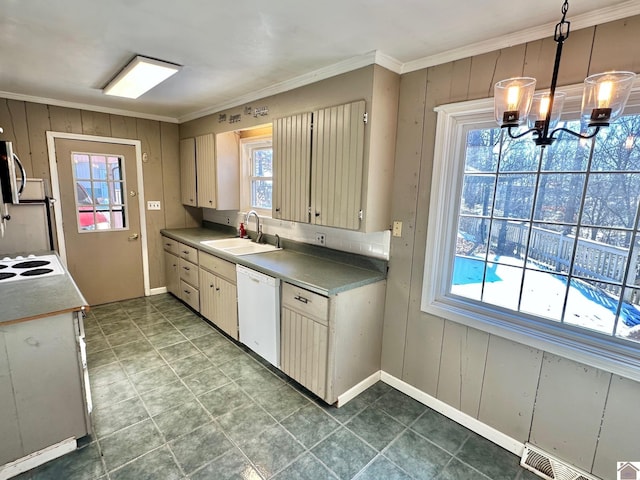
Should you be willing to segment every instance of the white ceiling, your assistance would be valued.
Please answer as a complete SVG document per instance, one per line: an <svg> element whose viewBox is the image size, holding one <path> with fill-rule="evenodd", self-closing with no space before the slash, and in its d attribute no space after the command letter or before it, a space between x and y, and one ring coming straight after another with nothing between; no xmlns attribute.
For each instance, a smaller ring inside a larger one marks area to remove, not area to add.
<svg viewBox="0 0 640 480"><path fill-rule="evenodd" d="M416 0L327 0L316 2L300 0L107 0L0 0L0 96L128 114L171 121L184 121L375 62L400 73L533 39L551 36L560 16L561 0L464 0L456 1ZM157 58L182 65L182 70L164 83L135 100L106 97L100 89L136 54ZM575 29L640 13L640 2L636 0L572 0L568 17Z"/></svg>

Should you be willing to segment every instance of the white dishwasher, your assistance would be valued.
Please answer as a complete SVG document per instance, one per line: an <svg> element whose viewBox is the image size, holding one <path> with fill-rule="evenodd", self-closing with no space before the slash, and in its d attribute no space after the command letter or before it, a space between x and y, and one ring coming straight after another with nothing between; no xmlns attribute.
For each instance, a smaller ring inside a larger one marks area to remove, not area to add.
<svg viewBox="0 0 640 480"><path fill-rule="evenodd" d="M239 328L239 340L248 347L276 367L280 366L280 280L238 264L236 265L237 281Z"/></svg>

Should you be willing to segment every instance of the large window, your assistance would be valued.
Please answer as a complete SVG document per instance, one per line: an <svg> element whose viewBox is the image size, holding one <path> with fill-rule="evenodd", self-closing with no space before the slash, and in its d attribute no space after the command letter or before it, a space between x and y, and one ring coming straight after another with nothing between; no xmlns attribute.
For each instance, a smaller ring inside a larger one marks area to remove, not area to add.
<svg viewBox="0 0 640 480"><path fill-rule="evenodd" d="M252 210L256 210L262 215L271 216L272 202L273 173L272 150L272 146L271 137L249 137L241 140L241 148L243 155L243 172L242 207L244 211Z"/></svg>
<svg viewBox="0 0 640 480"><path fill-rule="evenodd" d="M438 135L442 143L437 153L432 210L437 218L430 221L423 302L424 311L460 319L471 325L565 354L571 349L581 361L589 352L596 359L593 363L600 367L598 358L608 357L615 362L640 364L640 114L629 113L591 140L582 140L563 132L551 147L537 148L529 136L514 141L504 131L485 121L481 111L458 113L440 112ZM580 131L580 123L567 120L565 126Z"/></svg>

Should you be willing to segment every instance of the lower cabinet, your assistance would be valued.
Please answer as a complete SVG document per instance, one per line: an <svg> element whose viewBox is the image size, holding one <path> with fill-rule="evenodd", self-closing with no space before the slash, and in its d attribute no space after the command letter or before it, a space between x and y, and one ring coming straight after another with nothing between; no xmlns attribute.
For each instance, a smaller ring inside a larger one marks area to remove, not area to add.
<svg viewBox="0 0 640 480"><path fill-rule="evenodd" d="M382 330L386 282L382 281L326 297L288 283L282 283L281 342L281 369L289 376L330 404L340 402L340 396L344 394L379 371L381 366Z"/></svg>
<svg viewBox="0 0 640 480"><path fill-rule="evenodd" d="M166 287L168 292L173 294L178 297L180 297L180 282L179 261L179 257L167 251L164 252L165 269Z"/></svg>
<svg viewBox="0 0 640 480"><path fill-rule="evenodd" d="M233 339L238 340L237 288L235 278L235 264L208 254L201 252L200 257L199 281L200 285L200 313L226 333Z"/></svg>

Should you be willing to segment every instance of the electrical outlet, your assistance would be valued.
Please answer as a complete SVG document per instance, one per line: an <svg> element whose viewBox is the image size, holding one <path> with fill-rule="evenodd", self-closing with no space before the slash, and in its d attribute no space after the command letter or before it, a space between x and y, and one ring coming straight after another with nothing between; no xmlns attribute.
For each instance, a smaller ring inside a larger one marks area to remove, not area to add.
<svg viewBox="0 0 640 480"><path fill-rule="evenodd" d="M394 221L393 224L393 229L392 233L393 237L401 237L402 235L402 222L400 221Z"/></svg>
<svg viewBox="0 0 640 480"><path fill-rule="evenodd" d="M161 210L161 202L159 201L148 201L147 204L147 210Z"/></svg>
<svg viewBox="0 0 640 480"><path fill-rule="evenodd" d="M321 245L325 245L326 243L326 241L325 234L321 233L316 233L315 236L315 240L316 244Z"/></svg>

